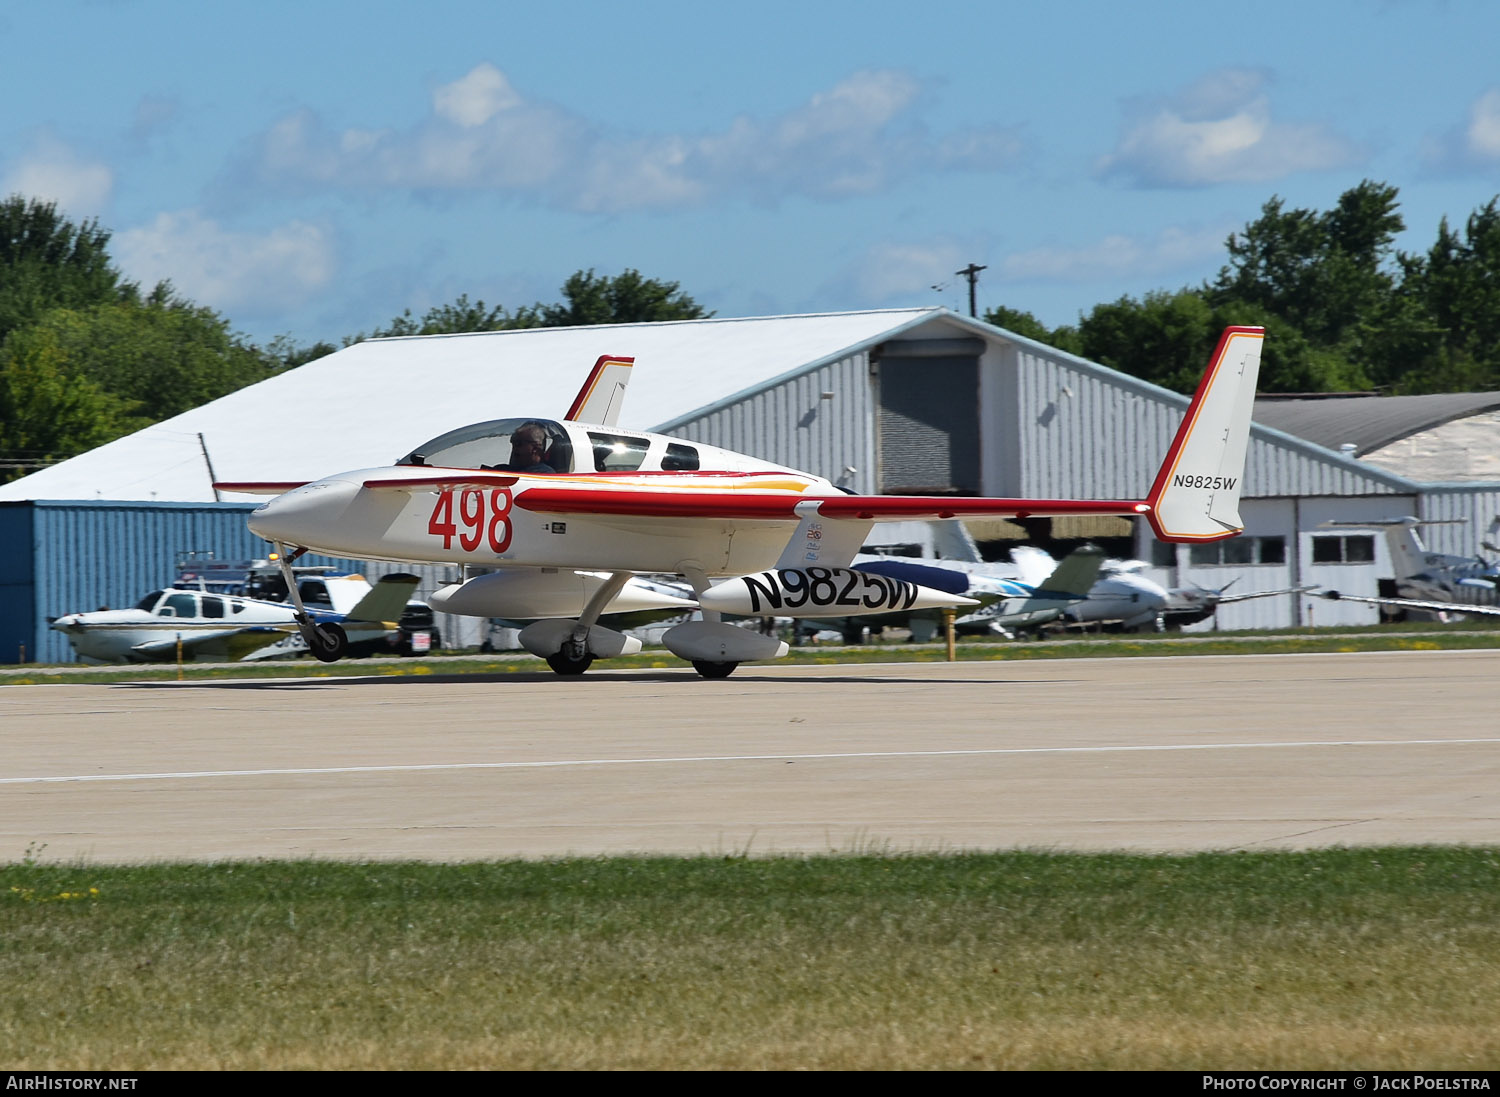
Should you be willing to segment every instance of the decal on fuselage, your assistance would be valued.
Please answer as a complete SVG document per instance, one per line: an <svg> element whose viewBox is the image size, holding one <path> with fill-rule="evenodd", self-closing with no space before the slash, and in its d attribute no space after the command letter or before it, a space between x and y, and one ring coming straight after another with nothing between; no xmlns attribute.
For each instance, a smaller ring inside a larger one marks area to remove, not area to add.
<svg viewBox="0 0 1500 1097"><path fill-rule="evenodd" d="M1174 474L1173 481L1173 486L1179 487L1218 490L1229 490L1234 487L1238 479L1218 476L1211 476L1203 474Z"/></svg>
<svg viewBox="0 0 1500 1097"><path fill-rule="evenodd" d="M915 602L919 590L915 584L868 572L820 567L804 569L782 569L774 573L780 584L765 581L759 576L746 576L741 579L749 596L752 614L764 612L813 606L821 608L907 609Z"/></svg>
<svg viewBox="0 0 1500 1097"><path fill-rule="evenodd" d="M465 489L460 492L456 507L453 488L439 493L428 523L427 533L441 538L443 550L451 549L455 536L462 551L476 551L485 540L495 554L503 553L510 545L512 534L511 512L513 496L508 488L499 488L487 492L479 489Z"/></svg>

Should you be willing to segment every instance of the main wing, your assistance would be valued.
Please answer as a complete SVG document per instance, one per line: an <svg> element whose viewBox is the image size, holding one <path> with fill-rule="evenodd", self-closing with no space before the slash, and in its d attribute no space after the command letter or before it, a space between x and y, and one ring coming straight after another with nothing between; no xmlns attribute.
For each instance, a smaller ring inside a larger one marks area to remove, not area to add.
<svg viewBox="0 0 1500 1097"><path fill-rule="evenodd" d="M1347 601L1405 609L1413 609L1431 612L1464 615L1500 616L1500 606L1479 605L1468 603L1352 595L1342 593L1336 590L1322 592L1321 597L1333 601Z"/></svg>

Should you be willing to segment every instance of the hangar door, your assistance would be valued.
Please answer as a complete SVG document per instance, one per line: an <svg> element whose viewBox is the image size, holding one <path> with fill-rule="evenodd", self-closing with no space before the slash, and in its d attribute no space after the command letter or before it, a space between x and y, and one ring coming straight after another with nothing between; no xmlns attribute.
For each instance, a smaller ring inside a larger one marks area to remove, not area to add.
<svg viewBox="0 0 1500 1097"><path fill-rule="evenodd" d="M915 340L887 343L875 362L879 396L878 414L880 491L889 494L980 494L979 410L978 405L979 357L985 347L982 339Z"/></svg>

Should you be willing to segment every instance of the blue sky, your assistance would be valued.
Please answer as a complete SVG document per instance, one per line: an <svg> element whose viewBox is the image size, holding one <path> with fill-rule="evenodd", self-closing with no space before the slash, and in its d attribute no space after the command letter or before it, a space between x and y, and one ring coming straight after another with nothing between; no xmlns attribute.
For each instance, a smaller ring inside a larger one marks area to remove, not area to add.
<svg viewBox="0 0 1500 1097"><path fill-rule="evenodd" d="M1273 196L1321 210L1364 177L1400 188L1407 250L1425 250L1444 214L1457 223L1500 191L1500 4L1462 0L1263 0L1257 3L846 3L491 2L169 3L162 0L7 0L0 13L0 190L55 199L74 218L95 217L114 233L112 252L127 274L148 284L164 277L254 339L334 340L465 294L510 307L558 299L562 280L582 267L672 280L721 317L937 304L967 310L961 266L983 263L978 305L1026 308L1050 326L1070 322L1099 301L1202 282L1224 263L1223 242Z"/></svg>

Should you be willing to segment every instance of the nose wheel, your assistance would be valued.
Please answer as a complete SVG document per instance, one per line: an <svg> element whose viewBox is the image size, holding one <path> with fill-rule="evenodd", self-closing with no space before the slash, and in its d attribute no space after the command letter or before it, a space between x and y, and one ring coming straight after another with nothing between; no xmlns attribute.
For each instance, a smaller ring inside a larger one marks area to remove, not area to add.
<svg viewBox="0 0 1500 1097"><path fill-rule="evenodd" d="M320 625L310 623L299 628L300 632L310 651L319 661L331 663L340 659L347 650L348 643L345 631L339 624L331 623Z"/></svg>
<svg viewBox="0 0 1500 1097"><path fill-rule="evenodd" d="M333 663L346 654L348 647L347 633L339 624L329 622L320 624L313 620L302 601L295 574L291 566L292 561L301 556L306 550L299 548L289 553L285 544L276 542L278 567L287 589L288 599L293 606L294 616L300 634L312 654L321 662Z"/></svg>

